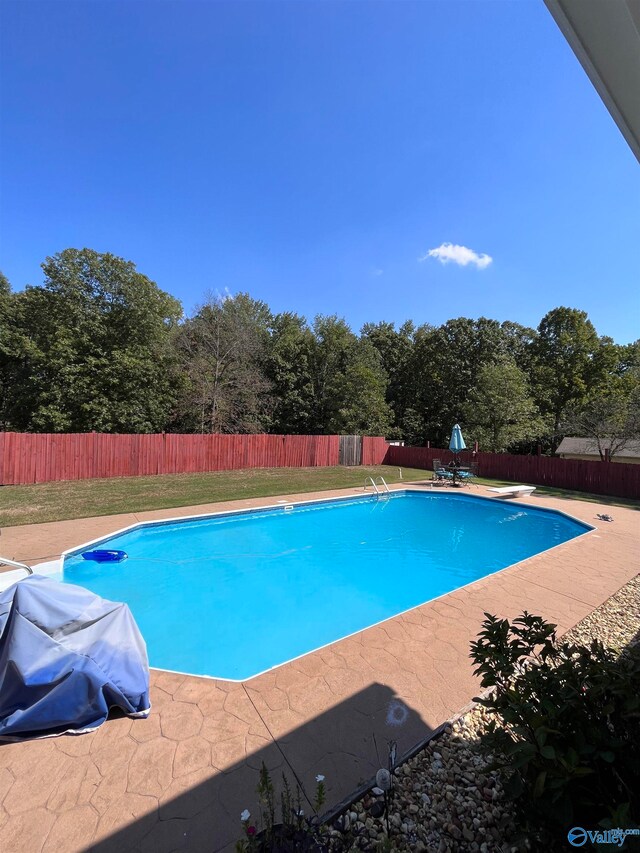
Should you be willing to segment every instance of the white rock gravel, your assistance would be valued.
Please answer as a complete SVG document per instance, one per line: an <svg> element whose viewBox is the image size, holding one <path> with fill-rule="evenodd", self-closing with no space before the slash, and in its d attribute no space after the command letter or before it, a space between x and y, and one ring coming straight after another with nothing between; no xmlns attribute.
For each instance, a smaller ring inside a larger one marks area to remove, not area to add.
<svg viewBox="0 0 640 853"><path fill-rule="evenodd" d="M372 850L438 853L517 853L519 848L509 841L517 834L513 814L504 798L498 773L487 769L492 759L475 748L489 718L482 706L475 706L450 724L419 753L397 769L394 798L390 813L388 835L385 820L371 817L369 811L373 803L382 798L370 792L352 806L343 818L351 828L359 829L370 839L364 846ZM598 637L605 645L621 650L630 643L640 641L640 574L566 634L563 639L583 643Z"/></svg>

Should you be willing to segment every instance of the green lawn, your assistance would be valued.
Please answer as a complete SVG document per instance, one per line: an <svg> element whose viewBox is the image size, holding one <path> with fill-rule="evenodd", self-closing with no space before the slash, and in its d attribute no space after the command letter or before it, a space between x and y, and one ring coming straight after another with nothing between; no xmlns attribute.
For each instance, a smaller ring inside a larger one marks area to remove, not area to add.
<svg viewBox="0 0 640 853"><path fill-rule="evenodd" d="M86 517L202 504L220 501L363 486L366 477L383 475L389 484L400 482L400 468L389 466L372 467L289 468L243 470L206 473L56 482L34 485L0 487L0 527ZM607 504L640 508L640 503L539 487L537 494L596 501ZM430 471L402 468L402 481L412 482L429 480L431 475ZM479 480L479 484L505 484L497 481Z"/></svg>
<svg viewBox="0 0 640 853"><path fill-rule="evenodd" d="M366 476L377 477L382 474L389 483L400 481L399 468L389 466L355 467L336 466L325 468L289 468L255 469L206 473L55 482L33 485L0 487L0 527L93 516L194 505L237 499L363 486ZM402 468L403 481L425 480L431 476L429 471Z"/></svg>

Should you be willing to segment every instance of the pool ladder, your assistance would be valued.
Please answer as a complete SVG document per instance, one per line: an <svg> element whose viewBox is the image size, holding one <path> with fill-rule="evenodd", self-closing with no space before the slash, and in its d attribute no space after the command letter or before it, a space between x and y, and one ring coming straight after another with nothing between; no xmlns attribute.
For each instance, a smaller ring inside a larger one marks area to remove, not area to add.
<svg viewBox="0 0 640 853"><path fill-rule="evenodd" d="M4 557L0 557L0 565L7 565L13 567L13 568L24 569L29 575L33 574L33 570L27 565Z"/></svg>
<svg viewBox="0 0 640 853"><path fill-rule="evenodd" d="M365 479L364 489L367 490L369 482L371 484L378 498L386 493L388 497L391 493L388 485L385 480L382 476L377 477L375 480L370 476ZM382 493L377 484L379 480L380 485L384 490Z"/></svg>

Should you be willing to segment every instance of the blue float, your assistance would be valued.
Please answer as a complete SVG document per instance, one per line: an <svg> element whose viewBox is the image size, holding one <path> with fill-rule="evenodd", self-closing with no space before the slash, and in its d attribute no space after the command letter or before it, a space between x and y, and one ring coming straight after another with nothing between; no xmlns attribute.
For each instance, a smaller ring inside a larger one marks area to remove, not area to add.
<svg viewBox="0 0 640 853"><path fill-rule="evenodd" d="M121 562L127 558L127 552L120 550L94 550L92 551L84 552L82 556L86 560L90 560L98 562Z"/></svg>

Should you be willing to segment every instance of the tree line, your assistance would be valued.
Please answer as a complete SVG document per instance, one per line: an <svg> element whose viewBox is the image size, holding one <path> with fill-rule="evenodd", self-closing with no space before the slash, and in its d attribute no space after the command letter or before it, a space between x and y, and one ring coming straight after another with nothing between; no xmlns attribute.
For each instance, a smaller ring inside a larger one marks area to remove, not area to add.
<svg viewBox="0 0 640 853"><path fill-rule="evenodd" d="M43 262L44 283L15 292L0 274L0 430L46 432L193 432L311 434L357 433L401 438L412 444L445 445L453 422L461 422L467 438L492 451L528 452L538 444L551 451L564 433L586 435L602 446L613 439L614 452L627 437L640 434L640 341L624 346L598 334L584 311L560 306L547 313L535 330L511 321L459 318L437 325L366 323L357 335L342 317L319 315L311 322L293 312L273 313L267 304L245 293L208 297L192 316L184 318L181 303L122 258L85 249L66 249Z"/></svg>

